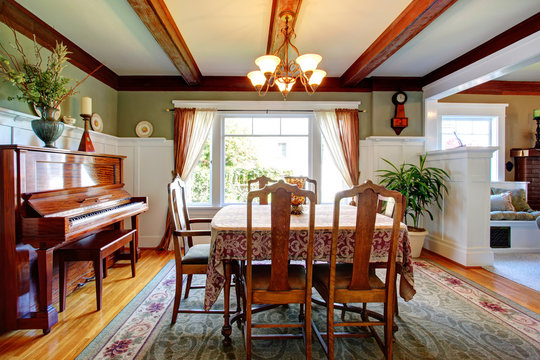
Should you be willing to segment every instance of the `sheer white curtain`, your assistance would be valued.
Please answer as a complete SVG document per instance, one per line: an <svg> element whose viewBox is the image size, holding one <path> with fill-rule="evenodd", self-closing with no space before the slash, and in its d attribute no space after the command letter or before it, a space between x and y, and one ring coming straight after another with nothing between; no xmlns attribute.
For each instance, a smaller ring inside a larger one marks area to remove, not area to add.
<svg viewBox="0 0 540 360"><path fill-rule="evenodd" d="M193 123L191 128L190 145L187 149L184 160L184 166L180 176L182 180L186 181L192 170L197 164L199 160L210 132L212 128L213 122L217 112L216 109L196 109L194 114Z"/></svg>
<svg viewBox="0 0 540 360"><path fill-rule="evenodd" d="M315 117L318 122L321 132L325 140L336 166L342 175L348 186L351 187L355 185L352 180L348 169L340 138L337 117L335 111L314 111Z"/></svg>

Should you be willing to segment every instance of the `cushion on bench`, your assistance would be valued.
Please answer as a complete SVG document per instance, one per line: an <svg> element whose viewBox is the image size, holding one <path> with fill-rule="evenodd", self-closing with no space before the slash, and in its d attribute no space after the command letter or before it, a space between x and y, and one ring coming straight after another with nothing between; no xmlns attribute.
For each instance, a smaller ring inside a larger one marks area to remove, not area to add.
<svg viewBox="0 0 540 360"><path fill-rule="evenodd" d="M507 192L510 192L512 197L512 203L514 207L516 212L525 211L530 211L531 209L527 202L526 197L526 193L524 189L511 189L495 188L491 188L492 195L495 195Z"/></svg>
<svg viewBox="0 0 540 360"><path fill-rule="evenodd" d="M490 220L503 220L526 221L533 221L540 216L540 211L527 211L529 212L523 211L491 211L490 216Z"/></svg>

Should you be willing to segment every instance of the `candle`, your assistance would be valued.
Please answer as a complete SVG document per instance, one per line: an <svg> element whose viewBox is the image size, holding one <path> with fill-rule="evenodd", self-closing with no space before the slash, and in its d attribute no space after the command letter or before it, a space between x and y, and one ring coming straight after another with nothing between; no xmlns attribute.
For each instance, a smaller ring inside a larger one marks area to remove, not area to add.
<svg viewBox="0 0 540 360"><path fill-rule="evenodd" d="M92 113L92 100L90 97L86 97L86 96L81 98L81 114L91 115Z"/></svg>
<svg viewBox="0 0 540 360"><path fill-rule="evenodd" d="M533 118L536 119L540 119L540 109L535 109L533 112Z"/></svg>

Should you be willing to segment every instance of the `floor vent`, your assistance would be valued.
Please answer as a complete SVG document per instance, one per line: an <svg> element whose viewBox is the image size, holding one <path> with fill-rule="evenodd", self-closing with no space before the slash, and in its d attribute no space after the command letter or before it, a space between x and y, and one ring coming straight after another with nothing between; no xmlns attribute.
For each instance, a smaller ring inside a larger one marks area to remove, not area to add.
<svg viewBox="0 0 540 360"><path fill-rule="evenodd" d="M510 227L496 227L492 226L490 229L490 244L491 248L511 248L511 231Z"/></svg>

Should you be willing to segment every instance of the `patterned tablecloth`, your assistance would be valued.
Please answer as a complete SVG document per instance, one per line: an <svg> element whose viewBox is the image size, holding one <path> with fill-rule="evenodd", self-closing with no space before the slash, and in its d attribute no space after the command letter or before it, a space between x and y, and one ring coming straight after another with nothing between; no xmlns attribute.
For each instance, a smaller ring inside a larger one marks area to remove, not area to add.
<svg viewBox="0 0 540 360"><path fill-rule="evenodd" d="M243 205L231 205L223 208L215 215L211 223L212 235L206 285L205 302L204 307L208 310L214 304L223 288L225 281L223 260L246 259L246 239L247 207ZM271 245L270 236L270 205L253 205L253 255L256 260L264 260L269 259ZM314 245L314 260L328 260L330 252L331 236L333 217L333 205L322 204L316 206L316 211ZM401 265L400 296L407 301L415 295L412 256L406 225L401 224L401 229L397 257L397 262ZM352 262L354 245L355 207L343 205L340 216L340 229L338 241L338 260L345 262ZM308 214L292 215L291 220L291 243L289 247L289 255L292 260L304 259L307 255L306 238L307 240ZM377 213L375 233L370 262L386 262L393 219Z"/></svg>

